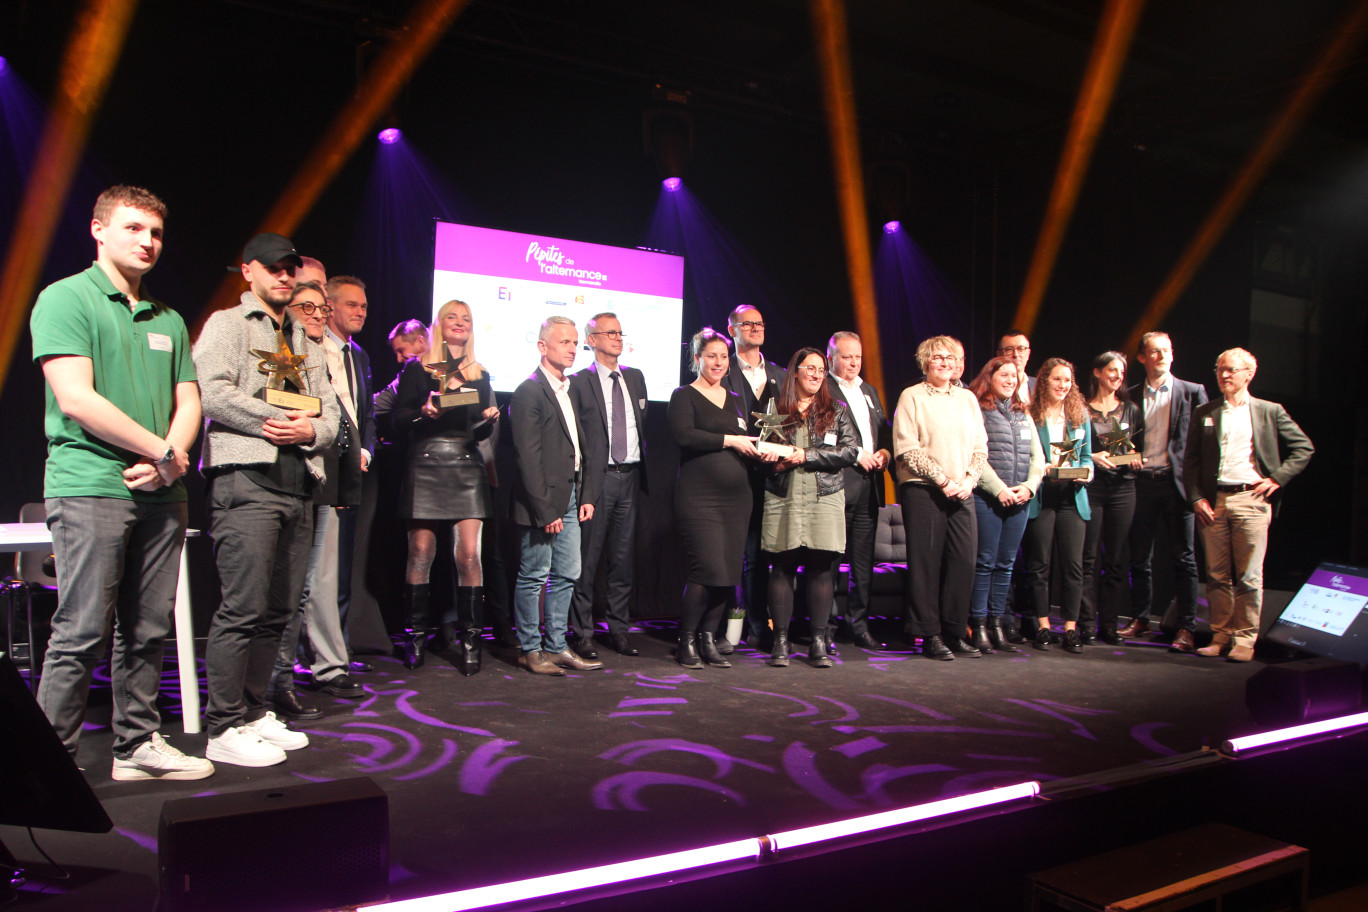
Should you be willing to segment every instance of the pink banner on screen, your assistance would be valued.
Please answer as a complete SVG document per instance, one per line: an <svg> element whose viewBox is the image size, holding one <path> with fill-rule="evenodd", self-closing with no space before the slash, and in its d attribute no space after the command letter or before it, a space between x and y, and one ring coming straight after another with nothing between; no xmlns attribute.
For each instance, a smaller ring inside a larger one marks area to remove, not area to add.
<svg viewBox="0 0 1368 912"><path fill-rule="evenodd" d="M683 258L678 256L439 222L435 242L435 270L574 285L674 298L679 296L682 285Z"/></svg>

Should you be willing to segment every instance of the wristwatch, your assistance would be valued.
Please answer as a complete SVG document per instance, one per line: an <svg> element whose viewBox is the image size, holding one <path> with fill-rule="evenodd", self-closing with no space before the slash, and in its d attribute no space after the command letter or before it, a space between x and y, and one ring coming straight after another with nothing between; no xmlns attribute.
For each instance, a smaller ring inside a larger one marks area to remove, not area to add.
<svg viewBox="0 0 1368 912"><path fill-rule="evenodd" d="M168 445L166 449L160 457L156 460L155 465L163 465L172 462L175 457L175 451L174 446Z"/></svg>

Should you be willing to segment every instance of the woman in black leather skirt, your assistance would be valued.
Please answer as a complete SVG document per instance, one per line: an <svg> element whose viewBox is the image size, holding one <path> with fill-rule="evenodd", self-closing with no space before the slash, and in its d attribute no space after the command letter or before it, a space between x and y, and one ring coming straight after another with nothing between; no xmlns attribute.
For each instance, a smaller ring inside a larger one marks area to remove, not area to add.
<svg viewBox="0 0 1368 912"><path fill-rule="evenodd" d="M443 617L442 629L448 646L457 652L459 669L467 675L480 671L483 588L480 547L482 520L490 516L494 505L478 443L492 434L498 414L489 377L474 357L473 322L469 306L457 299L442 305L433 324L426 362L414 358L406 363L399 380L394 419L396 428L406 429L411 435L407 470L400 497L399 514L408 521L408 555L403 593L408 621L403 645L405 666L415 669L423 664L429 627L430 570L435 554L438 528L451 523L458 583L455 607ZM442 409L438 397L463 390L474 391L476 402Z"/></svg>

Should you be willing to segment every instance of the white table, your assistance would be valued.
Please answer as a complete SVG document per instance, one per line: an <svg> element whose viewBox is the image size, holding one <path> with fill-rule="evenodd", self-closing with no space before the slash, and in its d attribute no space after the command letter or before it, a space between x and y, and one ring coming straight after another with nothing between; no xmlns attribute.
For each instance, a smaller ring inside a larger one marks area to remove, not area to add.
<svg viewBox="0 0 1368 912"><path fill-rule="evenodd" d="M182 548L174 608L174 616L184 732L193 734L201 731L199 689L194 646L194 638L189 581L187 549ZM51 534L45 523L2 523L0 527L0 552L33 551L49 551L52 545ZM186 539L199 537L203 533L196 529L186 529Z"/></svg>

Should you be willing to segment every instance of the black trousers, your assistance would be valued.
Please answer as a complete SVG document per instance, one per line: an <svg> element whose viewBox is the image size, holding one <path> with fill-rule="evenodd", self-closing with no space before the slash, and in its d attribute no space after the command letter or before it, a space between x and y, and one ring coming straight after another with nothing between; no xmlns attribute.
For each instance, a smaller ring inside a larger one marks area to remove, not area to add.
<svg viewBox="0 0 1368 912"><path fill-rule="evenodd" d="M845 617L853 634L868 633L868 617L873 577L872 567L879 508L871 479L861 474L858 482L851 484L848 476L845 488L846 560L849 568Z"/></svg>
<svg viewBox="0 0 1368 912"><path fill-rule="evenodd" d="M569 614L570 624L577 636L591 636L594 630L593 611L595 584L600 557L606 552L607 620L610 634L626 634L630 628L630 604L634 581L635 543L640 483L639 468L623 472L609 471L604 473L602 489L593 517L581 530L581 575L576 585Z"/></svg>
<svg viewBox="0 0 1368 912"><path fill-rule="evenodd" d="M1161 522L1168 532L1170 556L1173 564L1174 584L1179 627L1190 631L1195 629L1198 574L1195 553L1195 519L1193 511L1180 496L1170 473L1148 474L1141 472L1136 482L1136 508L1129 538L1131 554L1131 609L1133 618L1148 619L1152 611L1153 585L1152 563L1156 531Z"/></svg>
<svg viewBox="0 0 1368 912"><path fill-rule="evenodd" d="M943 636L963 637L967 628L977 549L977 519L973 500L950 500L938 488L908 483L902 485L899 491L906 536L908 575L907 600L912 637Z"/></svg>
<svg viewBox="0 0 1368 912"><path fill-rule="evenodd" d="M1061 615L1064 621L1078 621L1081 607L1083 572L1083 554L1086 526L1076 507L1074 481L1060 482L1045 480L1036 494L1040 501L1040 510L1037 516L1029 521L1023 541L1026 583L1036 618L1049 617L1051 571L1052 561L1059 563L1062 578Z"/></svg>
<svg viewBox="0 0 1368 912"><path fill-rule="evenodd" d="M1087 626L1095 622L1100 628L1113 628L1117 625L1122 590L1127 584L1127 568L1123 562L1124 550L1135 512L1136 495L1134 474L1115 471L1098 471L1088 488L1090 518L1087 522L1083 556L1083 573L1084 577L1080 621Z"/></svg>

